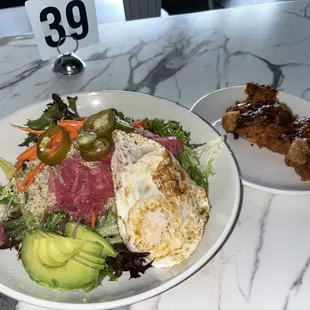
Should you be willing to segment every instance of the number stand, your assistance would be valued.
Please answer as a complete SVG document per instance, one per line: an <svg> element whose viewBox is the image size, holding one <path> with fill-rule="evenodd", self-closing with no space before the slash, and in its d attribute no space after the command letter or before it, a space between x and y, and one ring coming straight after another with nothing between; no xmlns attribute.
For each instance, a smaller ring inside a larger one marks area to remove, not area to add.
<svg viewBox="0 0 310 310"><path fill-rule="evenodd" d="M57 49L60 55L55 61L52 69L54 73L61 75L71 76L82 72L86 69L86 64L82 61L80 57L75 54L75 53L78 49L79 45L77 38L76 40L73 36L67 35L69 36L62 37L59 41L57 45ZM68 53L62 54L59 48L59 47L61 43L66 37L70 37L74 39L76 42L76 47L74 51Z"/></svg>

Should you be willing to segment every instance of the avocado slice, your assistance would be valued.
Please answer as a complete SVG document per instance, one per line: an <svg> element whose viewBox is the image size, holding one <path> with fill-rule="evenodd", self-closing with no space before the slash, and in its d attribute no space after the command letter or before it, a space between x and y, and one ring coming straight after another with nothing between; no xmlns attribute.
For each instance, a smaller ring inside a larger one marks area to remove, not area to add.
<svg viewBox="0 0 310 310"><path fill-rule="evenodd" d="M81 248L84 246L84 242L80 240L72 240L72 238L68 238L42 229L35 229L33 232L39 235L43 238L49 239L51 240L52 239L56 241L60 250L64 253L69 254L73 253L76 249L77 248Z"/></svg>
<svg viewBox="0 0 310 310"><path fill-rule="evenodd" d="M46 233L45 230L41 229L34 229L33 232L34 233L39 235L43 238L50 238L51 236Z"/></svg>
<svg viewBox="0 0 310 310"><path fill-rule="evenodd" d="M84 250L92 253L101 257L102 249L103 251L103 246L98 242L90 241L86 240L82 242L84 242L84 246L80 249L80 251Z"/></svg>
<svg viewBox="0 0 310 310"><path fill-rule="evenodd" d="M53 288L65 290L80 289L87 291L97 285L100 273L100 270L92 268L78 262L73 258L69 260L66 264L60 267L50 267L43 265L38 255L39 247L39 240L41 236L32 232L27 232L22 244L21 253L21 259L24 266L30 277L39 284Z"/></svg>
<svg viewBox="0 0 310 310"><path fill-rule="evenodd" d="M56 241L52 240L48 240L47 245L47 252L51 259L61 263L62 262L66 263L68 261L75 255L78 253L78 250L73 251L69 253L65 253L61 251L60 250L59 245Z"/></svg>
<svg viewBox="0 0 310 310"><path fill-rule="evenodd" d="M82 249L86 251L85 255L94 255L94 261L102 264L106 261L100 256L104 247L98 242L88 241L84 241L77 239L73 239L69 237L64 237L47 231L39 230L39 229L34 232L43 237L41 242L40 239L40 243L44 242L47 247L47 254L50 256L51 260L50 262L46 257L48 266L57 266L58 263L60 267L61 264L66 262L73 256L79 253ZM53 265L53 262L57 264Z"/></svg>
<svg viewBox="0 0 310 310"><path fill-rule="evenodd" d="M70 238L58 235L54 233L48 232L46 232L44 233L52 238L54 238L57 243L57 247L58 246L60 251L66 254L74 254L78 248L82 248L85 244L83 241Z"/></svg>
<svg viewBox="0 0 310 310"><path fill-rule="evenodd" d="M93 262L93 261L79 255L76 255L72 260L76 261L76 262L85 266L89 268L89 267L100 271L106 268L106 265L104 264L100 264Z"/></svg>
<svg viewBox="0 0 310 310"><path fill-rule="evenodd" d="M85 250L81 249L76 257L81 257L102 265L105 264L105 259L101 256Z"/></svg>
<svg viewBox="0 0 310 310"><path fill-rule="evenodd" d="M117 253L111 245L102 237L86 226L81 224L79 224L76 231L76 239L80 239L84 241L88 241L99 242L102 246L103 247L101 255L105 257L107 256L116 257ZM65 231L65 235L68 237L72 237L73 235L74 230L77 224L71 221L66 224Z"/></svg>
<svg viewBox="0 0 310 310"><path fill-rule="evenodd" d="M60 266L66 263L71 257L77 253L77 247L81 247L85 244L79 240L76 244L75 241L70 238L63 237L53 233L40 229L36 229L32 232L40 238L39 245L39 257L42 261L44 263L52 267ZM40 246L46 246L46 250L47 254L50 258L51 262L44 254L45 250L43 247L42 252ZM54 262L57 264L53 265L53 263ZM64 243L69 245L64 245Z"/></svg>
<svg viewBox="0 0 310 310"><path fill-rule="evenodd" d="M64 265L68 261L66 260L60 261L56 261L52 259L48 253L48 242L51 242L47 239L45 238L41 238L34 241L38 243L37 248L38 246L38 257L42 263L44 265L50 267L60 267Z"/></svg>

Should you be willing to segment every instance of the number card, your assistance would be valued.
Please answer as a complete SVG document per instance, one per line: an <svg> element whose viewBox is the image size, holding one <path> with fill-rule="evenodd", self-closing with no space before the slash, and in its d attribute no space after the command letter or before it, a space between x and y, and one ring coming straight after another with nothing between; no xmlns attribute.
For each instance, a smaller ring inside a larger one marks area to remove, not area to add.
<svg viewBox="0 0 310 310"><path fill-rule="evenodd" d="M77 40L80 48L99 42L99 39L96 12L94 0L30 0L25 3L27 11L38 47L40 55L43 60L47 60L59 56L57 49L57 45L60 39L69 34ZM75 40L69 37L62 40L59 46L62 53L70 52L74 50L76 46Z"/></svg>

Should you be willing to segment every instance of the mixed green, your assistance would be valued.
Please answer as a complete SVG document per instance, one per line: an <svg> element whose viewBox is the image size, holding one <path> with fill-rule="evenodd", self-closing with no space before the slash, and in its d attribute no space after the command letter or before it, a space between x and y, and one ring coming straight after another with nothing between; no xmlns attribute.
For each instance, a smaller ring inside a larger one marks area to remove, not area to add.
<svg viewBox="0 0 310 310"><path fill-rule="evenodd" d="M149 253L130 252L126 247L119 233L116 214L113 208L108 208L105 213L98 207L63 205L47 206L45 211L38 214L27 207L31 198L30 190L36 179L47 167L55 174L53 169L61 166L71 152L78 155L86 162L100 162L108 166L113 148L111 137L114 128L128 132L138 132L159 142L166 137L175 139L178 147L175 156L182 167L196 184L204 188L208 192L208 178L215 174L213 166L223 141L222 137L197 147L190 144L190 133L184 130L179 122L159 119L147 119L135 121L124 116L121 112L111 109L107 109L86 118L81 118L76 107L77 98L67 97L68 105L57 95L53 93L53 102L49 104L41 116L35 120L28 120L25 127L16 127L27 132L27 138L19 145L30 147L18 157L15 165L0 158L0 166L9 182L0 188L0 249L16 248L27 272L39 284L58 289L82 289L87 292L99 285L105 277L114 281L125 272L129 272L131 278L138 278L153 264L148 259ZM113 198L113 185L112 192L104 199ZM82 214L78 219L76 214ZM73 182L70 186L76 186Z"/></svg>
<svg viewBox="0 0 310 310"><path fill-rule="evenodd" d="M34 120L30 120L25 124L27 128L38 131L43 130L53 125L56 125L59 120L63 119L68 120L72 120L80 117L77 111L76 103L77 101L77 97L67 97L68 105L63 101L59 95L53 94L52 96L53 102L47 105L47 107L44 111L40 118ZM32 133L28 133L27 138L19 146L28 146L34 142L36 143L38 139L37 135Z"/></svg>

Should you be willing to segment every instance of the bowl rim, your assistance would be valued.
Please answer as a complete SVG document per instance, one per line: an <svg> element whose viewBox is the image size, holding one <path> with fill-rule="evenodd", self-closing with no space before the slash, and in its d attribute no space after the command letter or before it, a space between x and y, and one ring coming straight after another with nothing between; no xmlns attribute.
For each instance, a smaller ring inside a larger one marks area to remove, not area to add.
<svg viewBox="0 0 310 310"><path fill-rule="evenodd" d="M220 251L231 235L237 223L242 208L243 196L243 186L242 186L239 166L234 154L225 140L224 142L232 158L232 162L234 163L236 184L237 186L235 199L232 214L223 232L215 243L208 252L209 254L206 259L200 259L185 271L162 284L145 292L132 296L112 301L93 303L69 303L50 301L34 297L21 293L9 288L2 284L0 284L0 292L12 298L22 302L45 308L50 308L60 310L100 310L111 309L126 306L149 299L167 291L183 282L196 273L215 257L218 252ZM206 123L218 136L220 136L219 132L208 122L191 111L191 110L164 98L136 92L120 90L103 90L101 91L96 91L80 92L62 95L61 97L81 95L86 96L107 93L125 93L129 95L150 97L153 99L158 99L179 109L183 110ZM45 99L28 105L1 119L0 118L0 123L4 121L12 116L32 107L45 103L49 99Z"/></svg>
<svg viewBox="0 0 310 310"><path fill-rule="evenodd" d="M294 196L308 196L310 193L309 189L302 190L294 189L283 189L275 188L270 186L260 185L242 178L241 174L240 172L240 177L243 185L254 189L273 194L279 195ZM230 87L225 87L211 92L206 94L198 99L192 106L189 110L207 123L210 124L205 118L197 114L194 109L210 96L215 95L222 92L232 90L244 90L246 86L234 86ZM291 93L279 90L279 94L292 97L292 99L296 98L296 99L304 101L304 104L309 103L310 105L310 101Z"/></svg>

